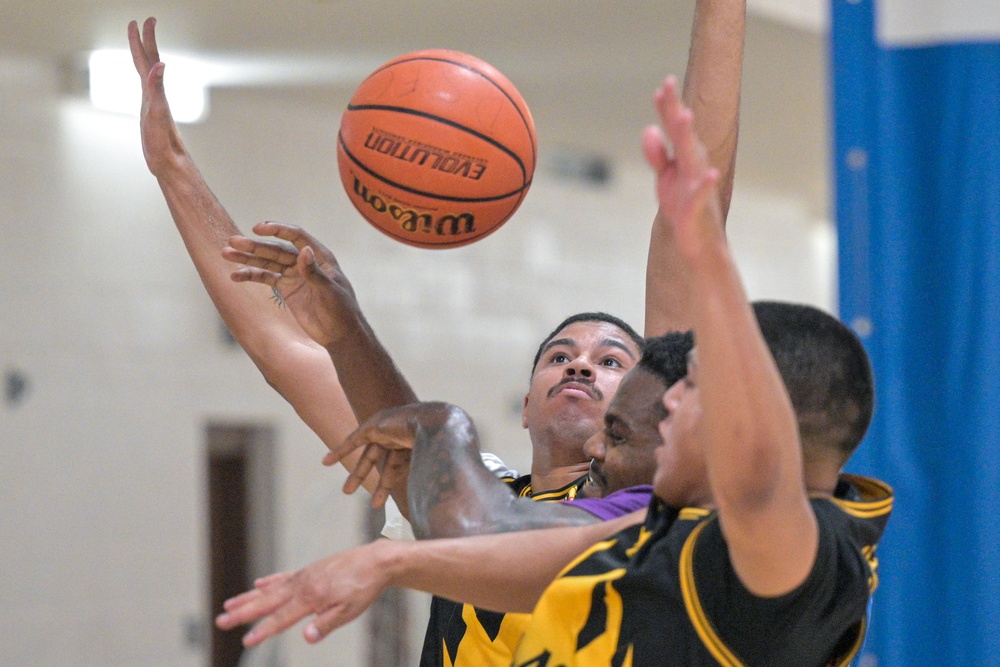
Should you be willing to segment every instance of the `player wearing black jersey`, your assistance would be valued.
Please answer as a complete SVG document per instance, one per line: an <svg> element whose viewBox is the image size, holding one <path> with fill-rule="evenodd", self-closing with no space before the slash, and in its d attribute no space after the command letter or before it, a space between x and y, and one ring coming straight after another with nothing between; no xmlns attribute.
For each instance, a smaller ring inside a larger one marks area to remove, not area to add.
<svg viewBox="0 0 1000 667"><path fill-rule="evenodd" d="M654 452L660 441L656 426L665 411L660 400L664 391L686 373L686 355L692 348L691 334L673 333L647 340L638 364L625 375L603 418L605 427L586 442L585 451L593 458L585 489L592 487L598 497L607 496L607 503L598 503L592 498L572 497L582 483L531 497L527 477L512 480L506 490L479 464L478 440L464 413L440 404L417 404L383 412L378 420L370 421L345 443L345 453L352 447L375 446L387 451L412 450L410 509L418 535L425 535L435 523L438 531L456 535L485 534L555 526L585 525L617 517L647 506L652 494L651 482L655 466ZM501 614L434 596L420 664L454 664L508 665L529 617L524 614ZM550 347L543 344L538 364L544 364ZM467 502L472 497L490 502ZM436 489L433 494L416 489ZM537 502L564 499L568 502Z"/></svg>
<svg viewBox="0 0 1000 667"><path fill-rule="evenodd" d="M280 256L250 257L263 246L243 236L213 195L184 147L170 115L162 89L163 70L155 40L155 22L149 19L141 30L133 23L128 29L134 62L143 84L142 139L147 164L158 180L178 228L206 286L230 330L269 380L332 450L352 425L351 413L362 421L382 407L406 403L417 398L371 331L334 256L299 228L267 222L253 228L260 234L276 236L296 244L292 264L282 263ZM728 207L736 151L745 0L697 0L685 92L699 109L712 160L722 172L723 208ZM527 401L525 421L547 426L563 445L550 446L533 434L532 489L534 498L550 497L553 490L572 487L588 469L588 458L580 455L585 438L599 428L602 411L613 392L613 382L601 390L605 400L585 400L584 394L596 386L579 382L560 391L565 398L577 391L578 404L593 407L586 419L537 419L529 413L544 403ZM662 237L663 224L659 216L654 223L648 264L646 332L658 333L684 325L671 313L670 292L682 278L672 275L673 262L664 260ZM302 264L321 276L338 299L333 310L334 322L302 320L295 308L304 294L301 275L284 271L296 263L298 252L311 260ZM362 459L347 483L350 490L365 479L378 504L391 492L407 514L407 493L400 483L410 462L404 454L379 461L398 483L378 485L378 475L367 474L374 461ZM567 359L564 373L616 375L581 347L578 356ZM261 282L289 297L286 310L275 309L252 282ZM247 264L229 280L231 266L226 260ZM234 245L220 257L218 250L227 238ZM601 323L584 327L601 332ZM623 363L618 380L631 364ZM480 496L469 501L486 503ZM273 245L264 254L278 251Z"/></svg>
<svg viewBox="0 0 1000 667"><path fill-rule="evenodd" d="M869 363L860 341L836 319L810 307L769 303L750 308L722 231L714 189L716 177L691 129L691 115L678 100L674 82L669 79L657 94L657 105L676 154L668 154L660 136L650 130L643 139L647 157L656 172L661 211L671 225L679 257L687 269L697 345L690 359L687 377L670 388L662 398L669 415L659 424L663 443L656 451L655 502L645 527L628 530L594 547L552 583L552 578L584 547L642 518L636 516L589 526L404 544L382 541L339 554L293 574L280 575L227 604L222 626L267 616L247 637L254 644L314 612L305 637L314 642L361 612L385 585L407 586L498 610L535 610L514 664L528 666L585 664L808 665L846 664L863 635L866 603L876 580L874 550L892 503L890 490L878 482L841 476L842 467L863 436L871 417L873 391ZM467 419L449 410L448 429L458 438L475 436Z"/></svg>
<svg viewBox="0 0 1000 667"><path fill-rule="evenodd" d="M815 308L763 301L754 306L757 321L787 388L798 417L810 514L816 527L810 563L791 579L755 559L763 552L780 567L805 556L797 551L805 539L782 533L795 518L766 517L767 504L787 501L763 496L764 517L753 519L772 524L776 533L757 532L749 558L738 551L741 528L711 487L711 467L699 476L692 426L699 428L700 418L689 411L709 408L697 395L707 371L703 342L685 380L671 388L663 399L671 411L662 428L665 445L657 451L656 499L645 522L594 546L571 563L542 595L516 653L515 666L609 664L820 666L848 664L855 656L865 632L867 600L877 585L876 546L891 512L892 491L880 481L835 473L860 441L871 414L872 388L867 358L860 343L841 322ZM754 458L757 468L744 467L744 474L766 477L768 461Z"/></svg>

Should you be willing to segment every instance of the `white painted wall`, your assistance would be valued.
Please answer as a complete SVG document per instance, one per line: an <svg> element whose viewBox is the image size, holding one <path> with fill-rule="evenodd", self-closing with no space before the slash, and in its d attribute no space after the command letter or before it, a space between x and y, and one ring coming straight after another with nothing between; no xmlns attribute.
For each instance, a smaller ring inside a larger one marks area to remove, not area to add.
<svg viewBox="0 0 1000 667"><path fill-rule="evenodd" d="M0 405L0 609L0 664L130 666L207 664L202 649L186 643L187 623L203 619L206 594L204 424L212 418L269 423L277 429L279 567L296 567L359 542L364 497L344 498L339 491L344 475L318 465L325 448L263 380L242 352L220 345L217 317L186 256L155 183L142 162L136 120L93 112L85 103L58 95L56 72L34 64L0 62L0 149L1 283L0 368L26 374L30 384L23 403ZM520 212L506 227L476 246L448 251L415 250L374 232L352 210L337 180L333 138L343 100L333 96L323 105L289 96L231 91L217 94L209 122L184 129L185 139L215 191L244 229L258 220L277 219L306 226L336 249L376 330L423 398L457 401L475 416L487 446L517 467L527 468L529 452L518 414L537 342L564 316L582 310L610 310L641 328L643 275L649 224L654 211L651 181L642 163L616 165L616 180L605 189L591 190L541 173ZM752 297L787 298L832 305L832 231L810 204L793 196L741 189L738 181L729 230ZM361 620L314 648L293 632L270 649L282 665L360 665L365 653ZM414 655L423 631L423 599L415 598Z"/></svg>

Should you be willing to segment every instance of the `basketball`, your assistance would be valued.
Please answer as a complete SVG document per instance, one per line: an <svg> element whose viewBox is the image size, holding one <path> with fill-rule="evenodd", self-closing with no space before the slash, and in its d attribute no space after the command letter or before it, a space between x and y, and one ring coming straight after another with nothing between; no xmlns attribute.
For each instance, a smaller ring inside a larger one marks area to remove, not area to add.
<svg viewBox="0 0 1000 667"><path fill-rule="evenodd" d="M536 163L537 141L531 111L514 85L498 70L479 58L457 51L435 49L411 52L388 61L365 79L355 91L342 117L336 150L341 181L352 203L367 221L387 235L403 243L424 248L446 248L468 245L494 232L515 213L529 189Z"/></svg>

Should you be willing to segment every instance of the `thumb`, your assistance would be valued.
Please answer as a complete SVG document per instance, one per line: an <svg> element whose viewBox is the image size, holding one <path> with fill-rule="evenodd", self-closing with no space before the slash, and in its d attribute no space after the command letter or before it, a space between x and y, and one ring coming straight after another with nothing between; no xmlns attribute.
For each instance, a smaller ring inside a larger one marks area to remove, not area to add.
<svg viewBox="0 0 1000 667"><path fill-rule="evenodd" d="M149 72L147 80L152 90L159 94L164 94L164 79L165 63L161 62L154 63Z"/></svg>
<svg viewBox="0 0 1000 667"><path fill-rule="evenodd" d="M302 275L308 278L316 276L325 276L322 270L317 263L315 253L311 246L306 245L300 250L297 260L297 267Z"/></svg>

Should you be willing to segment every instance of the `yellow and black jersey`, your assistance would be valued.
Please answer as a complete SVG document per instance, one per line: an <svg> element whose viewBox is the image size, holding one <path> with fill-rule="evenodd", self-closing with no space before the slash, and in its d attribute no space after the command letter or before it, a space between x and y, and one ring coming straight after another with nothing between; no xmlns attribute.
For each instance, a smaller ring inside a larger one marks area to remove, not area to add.
<svg viewBox="0 0 1000 667"><path fill-rule="evenodd" d="M480 609L438 597L432 597L430 616L422 650L420 663L421 667L509 667L516 646L530 618L530 614L504 614ZM532 491L530 474L515 478L502 478L516 495L539 501L560 501L573 499L586 482L586 475L559 489L537 493Z"/></svg>
<svg viewBox="0 0 1000 667"><path fill-rule="evenodd" d="M858 652L865 632L868 599L877 584L876 548L892 507L892 489L875 480L845 474L835 496L811 498L821 532L817 560L807 580L793 592L774 598L760 598L747 591L733 570L716 514L703 509L671 509L654 498L646 521L592 547L570 564L542 595L515 654L515 667L560 667L599 665L626 667L645 665L712 666L821 667L847 665Z"/></svg>

